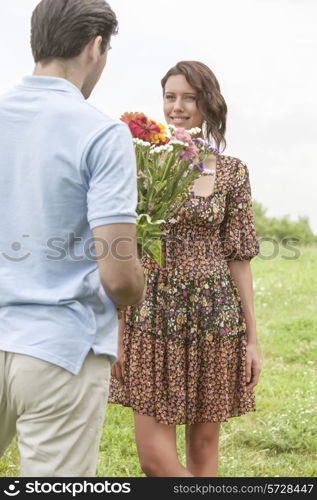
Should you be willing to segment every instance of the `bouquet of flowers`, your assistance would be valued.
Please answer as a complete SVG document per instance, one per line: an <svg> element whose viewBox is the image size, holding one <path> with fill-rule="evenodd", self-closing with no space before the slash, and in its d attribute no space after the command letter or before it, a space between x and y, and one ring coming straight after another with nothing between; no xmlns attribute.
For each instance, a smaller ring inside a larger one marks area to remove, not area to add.
<svg viewBox="0 0 317 500"><path fill-rule="evenodd" d="M208 142L198 137L201 131L198 127L188 131L184 129L171 126L166 127L149 118L142 113L125 113L120 119L129 125L132 134L136 156L138 175L137 238L141 254L146 253L160 265L164 265L164 256L162 252L162 243L161 238L164 234L160 226L173 217L185 202L188 195L188 191L194 182L203 172L208 173L204 168L203 161L210 155L218 153L217 149L213 148Z"/></svg>

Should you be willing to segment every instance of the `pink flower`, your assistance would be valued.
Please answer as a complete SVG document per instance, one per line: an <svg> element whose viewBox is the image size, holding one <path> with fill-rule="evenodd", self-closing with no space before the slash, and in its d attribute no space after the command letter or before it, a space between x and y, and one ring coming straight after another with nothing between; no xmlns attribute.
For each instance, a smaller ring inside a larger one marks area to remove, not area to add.
<svg viewBox="0 0 317 500"><path fill-rule="evenodd" d="M185 150L181 155L182 160L186 161L192 158L198 157L199 155L199 151L192 140L191 136L188 133L184 128L176 128L174 132L174 138L183 142L188 143L188 146Z"/></svg>
<svg viewBox="0 0 317 500"><path fill-rule="evenodd" d="M174 135L176 139L184 142L191 143L192 141L191 137L188 133L184 128L176 128L174 132Z"/></svg>
<svg viewBox="0 0 317 500"><path fill-rule="evenodd" d="M188 143L188 146L183 154L185 153L183 159L186 160L192 157L196 157L199 156L199 151L192 140L191 136L188 133L184 128L176 128L174 132L174 135L175 139Z"/></svg>
<svg viewBox="0 0 317 500"><path fill-rule="evenodd" d="M188 147L185 150L182 157L183 160L186 161L192 158L200 156L199 155L199 151L197 147L192 143L190 143Z"/></svg>

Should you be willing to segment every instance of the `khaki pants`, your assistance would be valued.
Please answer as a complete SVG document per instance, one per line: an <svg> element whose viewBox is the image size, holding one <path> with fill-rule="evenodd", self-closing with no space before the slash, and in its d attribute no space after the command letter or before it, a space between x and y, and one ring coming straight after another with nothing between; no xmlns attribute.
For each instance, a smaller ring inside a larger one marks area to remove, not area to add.
<svg viewBox="0 0 317 500"><path fill-rule="evenodd" d="M26 477L95 477L99 446L107 402L110 371L110 362L108 356L95 356L91 351L87 356L78 375L74 375L60 367L30 356L0 351L0 457L16 433L20 457L20 475Z"/></svg>

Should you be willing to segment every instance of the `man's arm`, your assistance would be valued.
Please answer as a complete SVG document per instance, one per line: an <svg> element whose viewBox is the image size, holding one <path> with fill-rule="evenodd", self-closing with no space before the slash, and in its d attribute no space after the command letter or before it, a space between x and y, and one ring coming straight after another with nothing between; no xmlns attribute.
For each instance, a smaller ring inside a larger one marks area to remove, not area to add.
<svg viewBox="0 0 317 500"><path fill-rule="evenodd" d="M137 254L136 231L136 224L112 224L95 227L93 233L95 243L96 255L100 274L101 282L107 295L118 305L135 305L141 300L144 290L144 272Z"/></svg>

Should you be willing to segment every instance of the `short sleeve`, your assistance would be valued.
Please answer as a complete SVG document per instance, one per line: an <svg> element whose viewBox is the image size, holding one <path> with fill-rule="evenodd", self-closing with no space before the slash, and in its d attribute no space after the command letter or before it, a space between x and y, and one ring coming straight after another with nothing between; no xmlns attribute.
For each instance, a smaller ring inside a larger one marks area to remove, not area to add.
<svg viewBox="0 0 317 500"><path fill-rule="evenodd" d="M226 260L249 260L256 256L259 252L259 245L256 236L253 214L251 192L248 169L245 164L237 160L236 164L234 165L227 194L227 199L225 216L221 226L221 240Z"/></svg>
<svg viewBox="0 0 317 500"><path fill-rule="evenodd" d="M96 226L120 223L136 223L137 191L137 175L136 162L131 133L126 125L120 122L113 122L109 128L109 125L92 137L86 150L83 160L87 176L87 204L88 220L91 230Z"/></svg>

